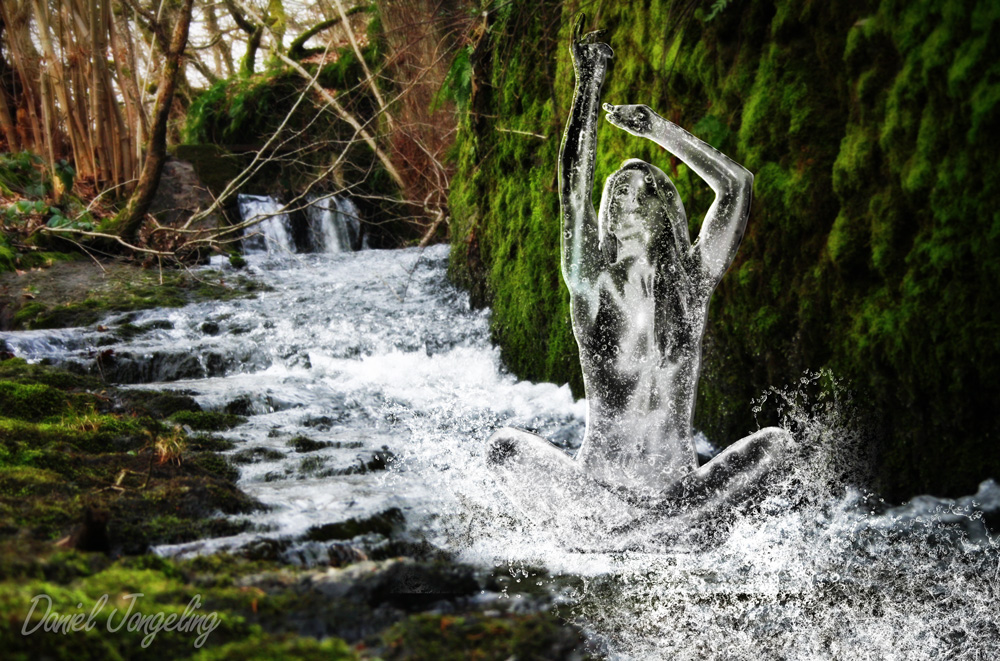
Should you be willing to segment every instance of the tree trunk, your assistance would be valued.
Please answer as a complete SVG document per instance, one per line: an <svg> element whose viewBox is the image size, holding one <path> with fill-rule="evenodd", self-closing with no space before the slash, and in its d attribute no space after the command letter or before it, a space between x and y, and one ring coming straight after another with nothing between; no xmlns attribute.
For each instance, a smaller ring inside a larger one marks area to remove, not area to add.
<svg viewBox="0 0 1000 661"><path fill-rule="evenodd" d="M21 147L41 152L46 148L43 128L38 116L40 111L37 86L40 79L40 71L39 64L42 59L36 51L30 35L31 4L27 2L20 3L0 1L0 19L4 21L7 38L6 45L21 85L20 98L16 100L16 119L15 124L19 126Z"/></svg>
<svg viewBox="0 0 1000 661"><path fill-rule="evenodd" d="M263 33L263 26L257 26L248 39L246 51L241 68L243 72L246 76L254 75L256 55L259 49Z"/></svg>
<svg viewBox="0 0 1000 661"><path fill-rule="evenodd" d="M125 209L116 220L118 233L124 240L134 243L157 189L166 156L167 122L171 108L182 55L187 42L192 12L193 0L184 0L174 29L157 90L157 95L153 113L146 156L138 182Z"/></svg>
<svg viewBox="0 0 1000 661"><path fill-rule="evenodd" d="M20 151L20 144L13 120L9 112L7 95L0 85L0 126L7 142L8 152L15 153Z"/></svg>

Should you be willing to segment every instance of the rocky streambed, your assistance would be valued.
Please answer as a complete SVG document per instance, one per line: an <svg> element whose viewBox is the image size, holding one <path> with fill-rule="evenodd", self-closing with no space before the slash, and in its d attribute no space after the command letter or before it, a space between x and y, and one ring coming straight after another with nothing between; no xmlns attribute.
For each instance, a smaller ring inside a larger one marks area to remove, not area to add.
<svg viewBox="0 0 1000 661"><path fill-rule="evenodd" d="M529 585L505 563L471 564L422 523L440 516L441 494L408 471L422 451L413 425L433 426L409 401L432 381L478 367L483 390L501 385L511 391L511 405L524 407L523 398L559 391L564 405L576 406L564 389L518 384L498 371L481 312L473 311L443 277L444 250L259 256L242 272L221 263L186 288L172 289L174 307L156 307L152 299L124 304L119 287L82 305L80 295L105 281L84 266L59 266L88 273L47 291L45 271L11 279L9 317L34 330L3 333L4 351L19 357L0 362L0 386L8 383L14 398L1 414L7 427L3 473L4 597L11 651L27 658L78 648L86 658L111 650L126 657L142 649L142 636L124 631L109 636L111 604L102 610L95 630L62 636L41 630L23 637L14 626L44 622L41 607L24 620L36 595L52 595L51 613L70 614L87 610L106 592L125 611L129 589L144 593L133 611L150 615L179 608L199 594L202 613L216 612L220 623L197 649L187 632L159 632L148 650L180 657L213 650L254 649L275 657L317 654L390 658L582 658L598 649L556 609L560 592L536 581ZM483 434L509 411L470 410L460 384L451 383L436 397ZM42 402L26 412L15 401ZM57 329L68 320L83 325Z"/></svg>
<svg viewBox="0 0 1000 661"><path fill-rule="evenodd" d="M735 658L839 658L861 649L869 658L985 658L1000 646L994 615L1000 550L990 529L1000 508L1000 489L990 481L964 500L923 498L895 507L850 485L844 457L858 442L847 408L833 396L811 401L808 391L777 392L802 452L793 473L751 507L727 514L725 530L708 545L670 544L669 522L649 521L636 548L584 551L551 529L529 525L501 493L485 463L485 440L499 426L512 425L538 432L573 453L583 433L585 407L565 386L519 381L507 373L489 339L488 317L446 281L447 248L306 255L274 254L249 257L247 296L188 302L180 307L109 311L89 327L2 333L6 352L76 374L80 382L53 384L52 406L29 419L15 405L4 420L43 441L6 440L4 514L9 563L1 599L13 634L35 593L52 592L63 613L107 594L119 601L137 591L150 597L136 608L181 610L198 594L221 622L199 651L188 633L160 632L152 648L185 655L238 654L404 658ZM119 558L53 547L56 537L104 512L111 554L149 543L153 552ZM149 510L131 534L121 534L118 518L160 488L174 511ZM23 655L61 650L76 638L37 634L13 637ZM87 645L123 654L141 648L140 634L111 636L87 631ZM69 487L75 508L18 509ZM116 455L115 462L84 482L70 471L100 464L93 452ZM165 487L173 481L212 476L214 486ZM241 273L222 263L216 277L232 283ZM239 494L239 501L211 500L218 494ZM58 425L62 441L43 435Z"/></svg>

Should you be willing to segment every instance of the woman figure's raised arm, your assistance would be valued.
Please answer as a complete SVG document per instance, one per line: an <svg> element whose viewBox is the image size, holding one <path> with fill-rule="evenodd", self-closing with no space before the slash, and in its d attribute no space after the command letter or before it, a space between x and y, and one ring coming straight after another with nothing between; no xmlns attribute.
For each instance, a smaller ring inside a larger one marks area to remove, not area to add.
<svg viewBox="0 0 1000 661"><path fill-rule="evenodd" d="M570 115L562 141L559 159L559 187L562 222L562 268L564 280L574 298L593 294L601 267L597 216L592 199L596 154L596 136L599 113L600 95L607 69L607 62L614 54L607 44L596 42L598 33L581 34L584 16L580 15L575 25L571 49L576 77L576 85Z"/></svg>
<svg viewBox="0 0 1000 661"><path fill-rule="evenodd" d="M744 233L751 206L753 175L746 169L711 146L670 121L664 119L644 105L629 105L615 106L604 104L609 122L635 135L652 140L677 157L710 185L716 196L704 219L698 238L692 245L694 256L701 265L713 288L721 279L735 255Z"/></svg>

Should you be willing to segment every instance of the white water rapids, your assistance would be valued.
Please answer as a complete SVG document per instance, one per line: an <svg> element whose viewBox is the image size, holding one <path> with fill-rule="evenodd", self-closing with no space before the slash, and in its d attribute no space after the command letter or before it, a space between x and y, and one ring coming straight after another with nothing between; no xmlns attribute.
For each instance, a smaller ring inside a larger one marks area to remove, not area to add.
<svg viewBox="0 0 1000 661"><path fill-rule="evenodd" d="M611 659L1000 659L1000 548L979 520L978 509L1000 511L1000 488L986 482L978 494L958 501L924 498L898 508L881 507L840 483L828 457L850 433L830 402L787 413L802 445L827 449L809 454L795 474L758 507L736 514L730 533L696 549L659 544L659 524L648 524L643 551L575 552L546 531L525 524L498 489L484 461L485 440L504 425L522 426L574 449L584 429L585 402L574 401L567 386L520 381L502 370L498 350L490 345L487 312L471 310L465 295L446 282L447 247L436 248L249 257L251 272L272 288L253 299L193 304L183 308L145 311L129 319L149 331L118 344L113 332L122 315L101 322L110 330L74 329L0 334L14 353L35 360L46 358L92 367L96 352L112 348L116 359L108 378L191 392L204 408L219 408L240 400L254 412L246 423L226 433L240 449L270 448L282 456L242 467L241 487L273 508L252 518L269 530L159 550L179 555L238 547L260 537L296 540L311 526L365 516L396 506L405 513L409 534L455 553L459 559L483 567L504 567L525 584L551 589L562 612L576 618ZM384 446L397 456L388 471L342 474ZM308 455L290 451L287 440L300 435L335 444ZM298 557L322 561L322 551L301 543Z"/></svg>

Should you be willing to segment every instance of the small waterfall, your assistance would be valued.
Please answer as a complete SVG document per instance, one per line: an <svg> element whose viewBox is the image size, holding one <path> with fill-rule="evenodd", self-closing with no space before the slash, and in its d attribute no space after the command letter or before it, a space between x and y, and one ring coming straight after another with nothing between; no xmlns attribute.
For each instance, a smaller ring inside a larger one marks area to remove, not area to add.
<svg viewBox="0 0 1000 661"><path fill-rule="evenodd" d="M245 222L260 218L260 222L246 229L243 244L245 253L273 253L318 252L335 253L352 251L363 247L359 210L351 199L345 196L331 195L318 196L310 195L307 203L301 211L291 212L277 199L267 196L241 194L237 196L241 218Z"/></svg>
<svg viewBox="0 0 1000 661"><path fill-rule="evenodd" d="M308 220L310 240L316 252L343 252L355 250L359 247L360 226L358 209L350 198L334 195L320 197L310 196L306 214Z"/></svg>
<svg viewBox="0 0 1000 661"><path fill-rule="evenodd" d="M272 197L240 194L237 197L241 217L244 222L259 218L264 218L257 224L246 228L243 243L244 253L255 253L296 252L289 215L284 212L284 206Z"/></svg>

